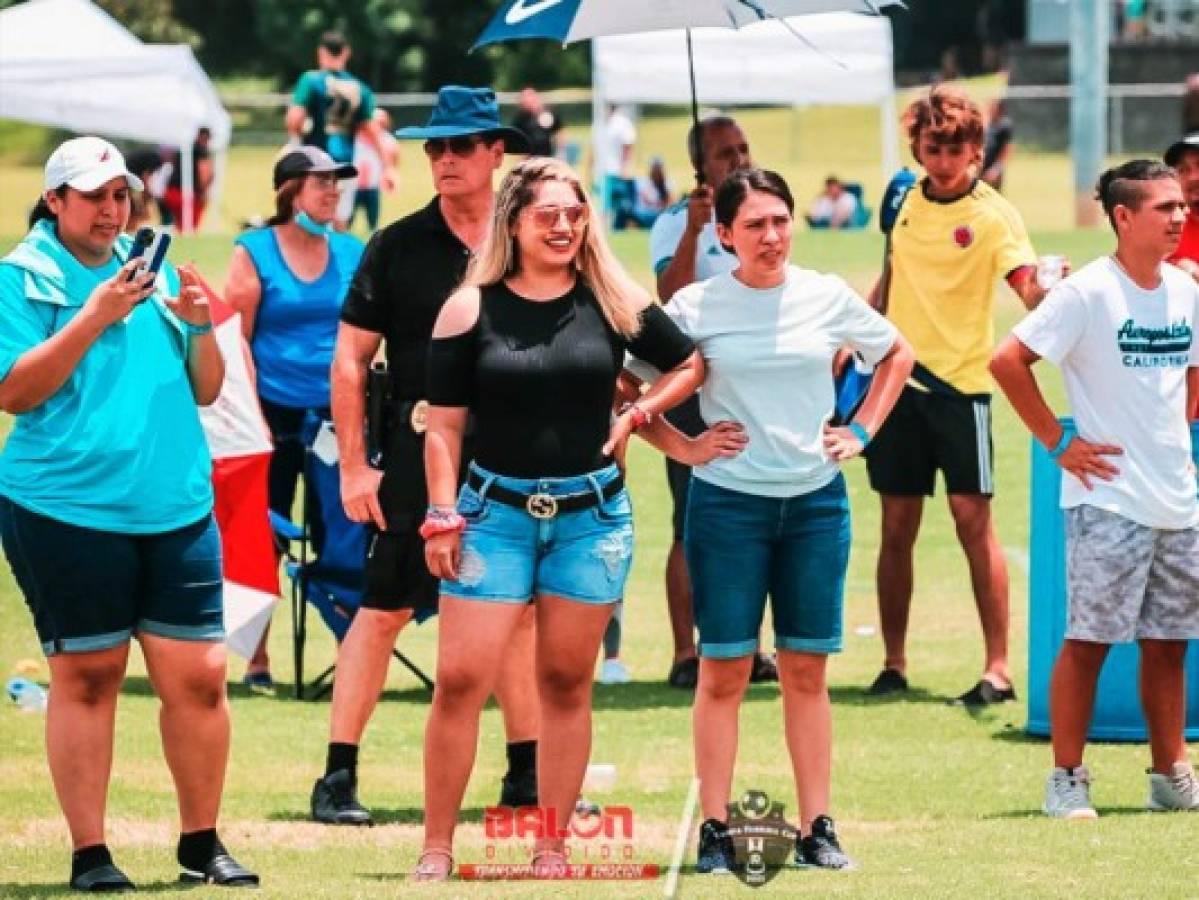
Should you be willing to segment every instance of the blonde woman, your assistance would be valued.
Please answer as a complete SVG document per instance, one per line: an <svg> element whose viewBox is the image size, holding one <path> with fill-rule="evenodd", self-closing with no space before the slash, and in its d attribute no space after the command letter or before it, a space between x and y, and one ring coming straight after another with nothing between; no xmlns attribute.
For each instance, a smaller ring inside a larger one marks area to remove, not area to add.
<svg viewBox="0 0 1199 900"><path fill-rule="evenodd" d="M692 343L627 275L612 255L577 175L557 159L532 158L511 171L500 186L490 236L461 288L448 300L437 321L430 352L428 428L425 451L430 504L423 530L429 569L442 580L437 685L425 739L426 820L424 849L414 878L444 880L453 869L452 842L455 823L475 757L479 715L502 663L508 637L528 603L535 603L538 687L541 705L537 787L543 808L569 821L590 752L592 671L602 636L630 569L633 537L630 500L612 455L635 429L692 394L703 380L704 366ZM667 373L653 388L613 420L610 412L625 350ZM537 841L534 869L551 876L566 862L562 838L547 835ZM474 457L455 504L459 460L468 413L474 416Z"/></svg>

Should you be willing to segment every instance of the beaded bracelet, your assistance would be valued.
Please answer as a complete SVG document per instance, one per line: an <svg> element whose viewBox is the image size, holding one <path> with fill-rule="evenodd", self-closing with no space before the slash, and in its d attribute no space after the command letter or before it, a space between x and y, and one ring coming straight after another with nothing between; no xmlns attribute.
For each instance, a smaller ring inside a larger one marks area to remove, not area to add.
<svg viewBox="0 0 1199 900"><path fill-rule="evenodd" d="M464 531L466 527L466 520L455 511L448 513L431 509L419 529L421 538L427 540L431 537L439 534Z"/></svg>

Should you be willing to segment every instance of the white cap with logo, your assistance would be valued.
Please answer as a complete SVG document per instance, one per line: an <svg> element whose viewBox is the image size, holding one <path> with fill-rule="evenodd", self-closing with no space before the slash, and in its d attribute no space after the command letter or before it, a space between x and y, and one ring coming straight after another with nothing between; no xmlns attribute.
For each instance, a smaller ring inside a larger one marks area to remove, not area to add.
<svg viewBox="0 0 1199 900"><path fill-rule="evenodd" d="M124 177L131 188L143 191L144 185L140 178L128 171L124 157L117 148L107 141L97 137L88 136L67 140L52 153L45 165L44 190L54 190L65 185L81 191L95 190L115 178Z"/></svg>

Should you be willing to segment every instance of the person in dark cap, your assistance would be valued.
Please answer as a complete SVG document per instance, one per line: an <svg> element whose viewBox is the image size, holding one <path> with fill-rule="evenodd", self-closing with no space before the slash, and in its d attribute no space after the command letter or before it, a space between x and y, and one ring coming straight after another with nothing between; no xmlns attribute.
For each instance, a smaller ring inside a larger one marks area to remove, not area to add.
<svg viewBox="0 0 1199 900"><path fill-rule="evenodd" d="M427 126L399 130L400 138L423 139L436 194L424 208L385 227L371 239L341 312L333 368L333 413L341 463L341 494L348 518L373 527L364 601L339 649L325 774L315 783L311 800L312 818L329 824L370 825L371 814L357 799L358 747L386 678L392 648L401 629L411 620L423 621L437 611L438 585L426 567L419 529L427 507L423 454L427 389L424 362L436 317L486 235L493 207L493 177L507 153L527 153L527 141L520 132L500 125L494 93L490 89L443 86ZM512 662L495 688L504 715L509 769L502 782L500 804L516 807L537 803L535 768L537 712L532 674L533 632L531 618L510 643ZM392 400L381 471L368 464L364 428L368 371L382 343L385 347Z"/></svg>
<svg viewBox="0 0 1199 900"><path fill-rule="evenodd" d="M310 145L286 151L275 164L272 181L276 194L276 211L263 228L248 231L237 237L226 281L225 298L242 316L243 329L250 344L257 373L258 397L275 442L268 487L270 509L288 518L291 514L305 459L300 427L309 411L329 419L329 374L341 305L364 248L358 239L334 230L339 180L355 177L357 169ZM245 683L255 691L273 693L265 635L245 675ZM312 523L314 539L318 546L324 530L319 520Z"/></svg>
<svg viewBox="0 0 1199 900"><path fill-rule="evenodd" d="M1194 132L1172 144L1164 154L1164 162L1177 172L1188 211L1181 240L1176 251L1166 260L1185 271L1199 282L1199 132Z"/></svg>
<svg viewBox="0 0 1199 900"><path fill-rule="evenodd" d="M375 105L374 94L369 86L347 70L351 49L344 35L337 31L326 31L320 38L316 52L318 68L303 73L297 82L285 118L285 125L292 145L314 146L325 151L338 162L349 163L353 160L355 139L359 136L379 152L378 133L371 125ZM340 185L336 220L339 228L345 228L352 214L355 196L355 182L347 180Z"/></svg>

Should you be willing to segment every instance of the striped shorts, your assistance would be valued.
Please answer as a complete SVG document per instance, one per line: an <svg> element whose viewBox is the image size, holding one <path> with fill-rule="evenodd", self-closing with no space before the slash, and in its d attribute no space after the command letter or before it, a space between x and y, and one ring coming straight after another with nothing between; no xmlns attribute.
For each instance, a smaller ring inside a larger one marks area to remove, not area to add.
<svg viewBox="0 0 1199 900"><path fill-rule="evenodd" d="M876 492L889 495L930 496L934 495L937 471L942 472L948 494L993 496L994 490L990 396L986 394L956 395L926 391L909 385L904 388L894 409L867 449L867 465L871 487Z"/></svg>

